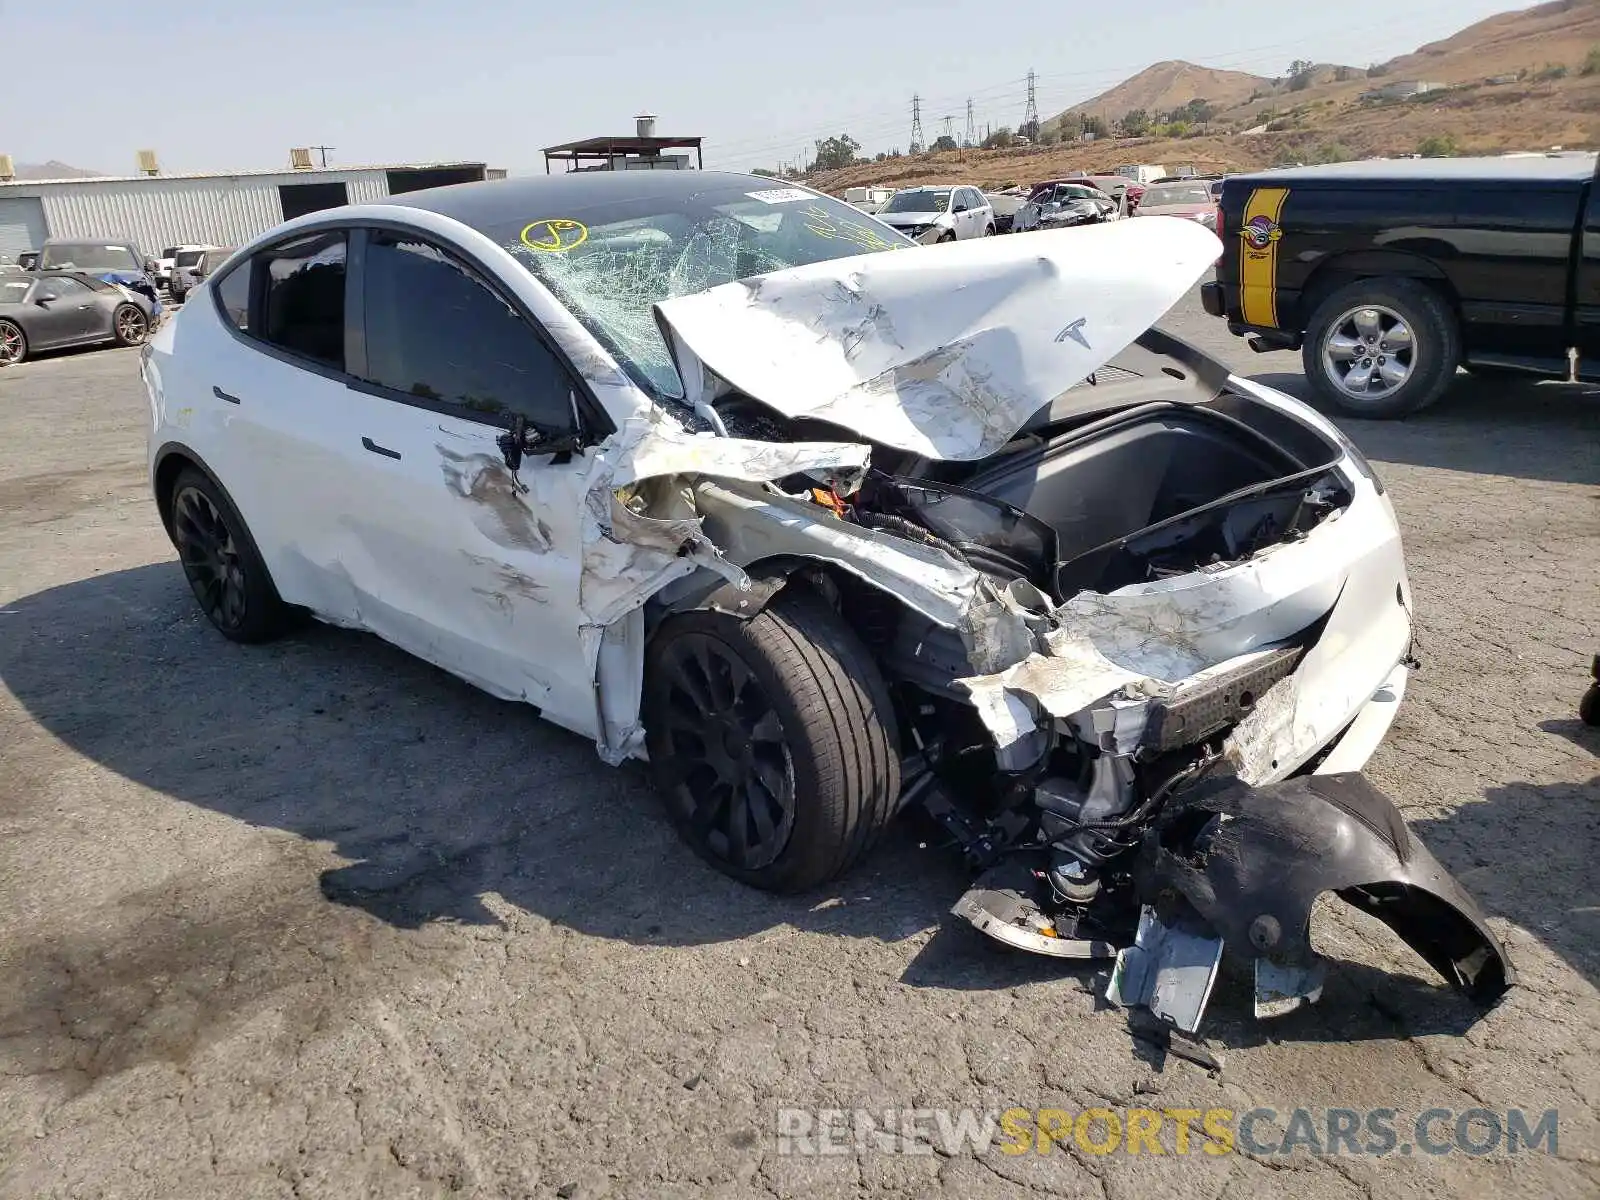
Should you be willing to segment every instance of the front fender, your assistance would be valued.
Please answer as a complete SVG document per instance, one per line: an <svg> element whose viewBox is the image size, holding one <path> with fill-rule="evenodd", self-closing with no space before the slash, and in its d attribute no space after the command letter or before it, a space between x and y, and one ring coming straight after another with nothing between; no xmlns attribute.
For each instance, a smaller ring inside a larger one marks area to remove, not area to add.
<svg viewBox="0 0 1600 1200"><path fill-rule="evenodd" d="M1318 896L1330 891L1383 921L1451 983L1481 1005L1491 1005L1516 981L1511 961L1472 898L1416 837L1390 799L1359 773L1300 777L1256 789L1226 775L1199 784L1184 797L1185 802L1145 838L1135 872L1141 901L1169 914L1181 895L1224 941L1289 970L1314 970L1318 961L1310 943L1310 915Z"/></svg>

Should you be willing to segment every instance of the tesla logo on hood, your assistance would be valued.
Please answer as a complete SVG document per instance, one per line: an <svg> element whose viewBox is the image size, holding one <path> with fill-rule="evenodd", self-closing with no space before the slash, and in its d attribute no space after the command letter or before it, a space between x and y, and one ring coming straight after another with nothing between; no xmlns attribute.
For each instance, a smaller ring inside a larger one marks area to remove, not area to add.
<svg viewBox="0 0 1600 1200"><path fill-rule="evenodd" d="M1070 339L1077 342L1086 349L1092 348L1082 329L1087 324L1087 318L1080 317L1058 333L1054 339L1057 344Z"/></svg>

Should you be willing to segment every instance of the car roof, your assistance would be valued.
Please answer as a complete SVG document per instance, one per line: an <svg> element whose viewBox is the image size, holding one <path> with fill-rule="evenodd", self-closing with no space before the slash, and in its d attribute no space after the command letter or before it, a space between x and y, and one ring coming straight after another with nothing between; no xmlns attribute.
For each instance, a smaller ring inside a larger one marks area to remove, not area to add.
<svg viewBox="0 0 1600 1200"><path fill-rule="evenodd" d="M1281 180L1297 183L1373 181L1397 183L1414 182L1509 182L1530 181L1586 183L1596 170L1596 156L1592 153L1565 153L1534 157L1493 157L1414 159L1359 161L1230 176L1228 182L1272 183Z"/></svg>
<svg viewBox="0 0 1600 1200"><path fill-rule="evenodd" d="M562 216L596 206L650 198L683 198L740 187L752 190L800 186L789 181L737 172L686 170L643 170L635 171L587 171L466 183L391 195L376 203L431 211L475 228L521 219L531 221Z"/></svg>

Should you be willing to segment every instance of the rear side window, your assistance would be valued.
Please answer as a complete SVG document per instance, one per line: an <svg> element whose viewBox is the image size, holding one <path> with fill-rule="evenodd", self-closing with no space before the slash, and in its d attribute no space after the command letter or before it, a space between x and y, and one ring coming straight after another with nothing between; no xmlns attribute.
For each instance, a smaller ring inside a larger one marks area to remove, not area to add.
<svg viewBox="0 0 1600 1200"><path fill-rule="evenodd" d="M246 260L213 285L217 300L225 315L240 331L249 332L250 326L249 318L252 263Z"/></svg>
<svg viewBox="0 0 1600 1200"><path fill-rule="evenodd" d="M363 266L367 378L373 384L428 400L457 405L483 414L491 423L505 425L518 412L546 430L567 430L573 427L572 385L563 364L516 309L471 268L433 245L402 234L375 230L370 233Z"/></svg>
<svg viewBox="0 0 1600 1200"><path fill-rule="evenodd" d="M342 370L344 366L346 243L344 231L321 232L258 254L253 265L255 272L264 276L260 326L251 334L287 352Z"/></svg>

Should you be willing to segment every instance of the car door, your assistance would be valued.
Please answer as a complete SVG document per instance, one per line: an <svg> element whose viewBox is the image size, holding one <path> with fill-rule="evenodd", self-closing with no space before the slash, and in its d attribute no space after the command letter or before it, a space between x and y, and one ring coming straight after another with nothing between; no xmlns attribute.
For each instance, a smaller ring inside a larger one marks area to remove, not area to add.
<svg viewBox="0 0 1600 1200"><path fill-rule="evenodd" d="M331 623L361 627L363 618L328 527L346 519L351 507L367 502L358 487L351 486L352 465L361 462L356 415L351 409L347 353L347 233L337 229L298 235L263 249L220 279L216 313L234 335L210 353L192 356L206 374L194 382L219 433L203 442L207 462L243 516L284 601L307 607Z"/></svg>
<svg viewBox="0 0 1600 1200"><path fill-rule="evenodd" d="M975 237L980 231L976 225L981 216L974 205L972 189L963 187L956 190L954 204L962 210L957 219L957 237L963 239Z"/></svg>
<svg viewBox="0 0 1600 1200"><path fill-rule="evenodd" d="M65 276L55 276L36 281L28 297L29 311L26 326L30 344L35 350L70 345L82 340L88 335L95 306L93 294L86 286Z"/></svg>
<svg viewBox="0 0 1600 1200"><path fill-rule="evenodd" d="M356 422L346 435L361 459L354 476L369 499L335 535L334 553L345 564L367 626L495 694L536 704L548 718L581 732L596 733L596 695L580 637L581 522L593 454L576 415L580 385L542 332L488 275L455 249L402 229L373 228L358 236L356 281L363 343L349 405ZM507 465L500 440L518 416L548 437L566 440L573 449L559 453L528 452L516 474Z"/></svg>

